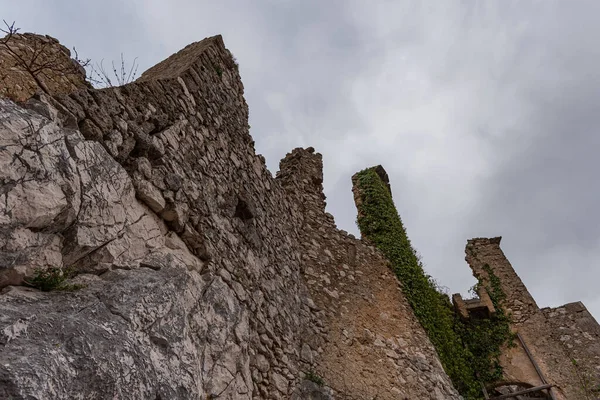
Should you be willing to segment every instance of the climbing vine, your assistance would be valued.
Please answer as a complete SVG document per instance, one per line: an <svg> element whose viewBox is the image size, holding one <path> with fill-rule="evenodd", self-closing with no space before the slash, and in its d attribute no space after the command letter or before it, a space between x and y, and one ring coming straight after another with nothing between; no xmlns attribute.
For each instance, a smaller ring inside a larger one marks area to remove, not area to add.
<svg viewBox="0 0 600 400"><path fill-rule="evenodd" d="M369 240L382 251L389 261L403 288L404 293L414 312L435 347L446 372L459 392L467 399L482 399L481 385L492 382L500 378L502 372L498 359L501 347L510 340L509 320L500 305L504 297L499 281L491 269L487 270L490 280L487 290L497 310L496 315L489 319L462 321L455 314L449 297L438 290L436 282L424 271L423 266L411 244L403 224L394 205L389 189L379 176L373 167L357 173L356 182L361 196L358 211L357 224L363 237ZM483 280L477 285L484 285Z"/></svg>
<svg viewBox="0 0 600 400"><path fill-rule="evenodd" d="M473 369L479 374L478 379L484 383L490 383L502 379L502 368L499 363L499 357L503 346L513 346L515 337L510 328L510 319L502 306L502 302L507 298L502 289L500 280L489 265L485 264L482 268L486 271L488 279L486 280L480 278L477 284L471 289L474 293L482 289L487 291L494 306L496 313L488 318L472 318L462 324L461 336L465 347L469 349L473 357Z"/></svg>

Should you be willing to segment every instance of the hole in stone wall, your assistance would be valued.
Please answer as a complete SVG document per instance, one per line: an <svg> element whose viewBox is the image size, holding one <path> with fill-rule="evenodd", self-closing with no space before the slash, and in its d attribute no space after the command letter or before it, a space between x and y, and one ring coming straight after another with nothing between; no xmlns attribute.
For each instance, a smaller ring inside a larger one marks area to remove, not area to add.
<svg viewBox="0 0 600 400"><path fill-rule="evenodd" d="M252 219L254 216L251 210L249 205L246 201L242 199L238 199L234 216L241 219L245 221Z"/></svg>

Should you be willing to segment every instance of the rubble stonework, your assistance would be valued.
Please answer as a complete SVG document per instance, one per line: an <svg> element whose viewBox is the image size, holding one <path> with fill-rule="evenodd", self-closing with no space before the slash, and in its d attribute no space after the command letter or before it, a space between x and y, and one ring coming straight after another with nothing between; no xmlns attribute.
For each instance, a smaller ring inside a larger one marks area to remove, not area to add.
<svg viewBox="0 0 600 400"><path fill-rule="evenodd" d="M5 96L17 101L24 101L30 98L36 91L41 90L48 94L62 94L69 93L79 88L92 87L86 80L85 69L77 62L71 58L71 51L59 43L57 39L47 35L40 35L29 33L21 34L17 33L0 40L0 96Z"/></svg>
<svg viewBox="0 0 600 400"><path fill-rule="evenodd" d="M548 327L547 331L554 340L560 342L576 370L579 387L597 395L600 386L600 326L595 319L581 302L576 302L553 308L544 308L540 310L545 314Z"/></svg>
<svg viewBox="0 0 600 400"><path fill-rule="evenodd" d="M560 307L540 309L500 248L501 238L477 238L469 240L466 247L466 260L472 269L475 276L486 281L490 279L486 270L488 266L498 278L507 299L502 304L511 316L511 327L514 332L519 334L539 367L546 382L556 386L552 389L556 399L581 400L596 398L600 387L600 326L581 302L571 303ZM517 339L514 347L505 348L500 359L506 380L526 383L538 386L543 384L533 363L529 358L524 347Z"/></svg>
<svg viewBox="0 0 600 400"><path fill-rule="evenodd" d="M284 186L301 204L304 221L301 232L302 254L302 271L309 288L319 323L307 342L306 358L314 357L318 371L326 382L334 382L340 393L340 399L459 399L458 395L443 369L431 342L414 315L387 260L376 248L336 228L333 217L325 211L325 197L323 193L322 156L309 150L295 149L281 161L278 176Z"/></svg>
<svg viewBox="0 0 600 400"><path fill-rule="evenodd" d="M417 322L383 256L370 245L336 229L332 216L326 213L322 184L322 158L312 149L294 149L282 162L276 179L268 171L248 131L248 111L237 66L220 35L190 45L144 73L136 82L120 87L96 90L67 83L53 90L39 91L18 104L0 98L0 398L35 399L331 399L459 399L424 331ZM80 274L72 281L86 287L70 292L42 292L24 285L39 267L74 268Z"/></svg>

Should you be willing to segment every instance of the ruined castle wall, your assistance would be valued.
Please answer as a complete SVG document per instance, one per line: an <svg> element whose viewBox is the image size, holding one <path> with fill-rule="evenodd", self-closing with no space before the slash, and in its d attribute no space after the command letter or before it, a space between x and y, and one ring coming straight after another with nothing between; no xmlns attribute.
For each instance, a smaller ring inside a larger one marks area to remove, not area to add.
<svg viewBox="0 0 600 400"><path fill-rule="evenodd" d="M600 386L600 325L581 302L575 302L554 308L543 308L542 311L546 318L549 333L555 341L561 343L569 359L576 367L576 373L580 389L584 389L595 394Z"/></svg>
<svg viewBox="0 0 600 400"><path fill-rule="evenodd" d="M500 237L491 239L481 238L469 240L466 249L466 259L473 270L475 276L489 281L489 275L486 270L486 264L499 279L506 298L503 305L512 318L511 329L520 335L540 368L547 382L556 385L554 392L556 398L574 400L592 398L593 393L582 387L580 375L591 371L591 366L597 366L597 349L592 346L589 350L584 346L594 342L599 328L595 320L588 318L585 309L575 304L556 309L548 309L540 310L525 286L518 276L500 248ZM542 385L541 380L519 341L515 340L515 347L505 348L500 359L506 380L518 381L535 385ZM573 365L572 350L577 350L582 366ZM567 342L572 341L567 331L578 338L570 351ZM587 339L588 335L592 340Z"/></svg>
<svg viewBox="0 0 600 400"><path fill-rule="evenodd" d="M83 272L100 275L100 281L83 290L77 307L63 315L37 303L47 303L49 298L36 293L31 308L12 307L26 294L14 289L3 299L12 312L3 312L3 326L11 326L28 312L35 316L28 325L29 336L12 339L3 353L3 373L23 391L30 390L42 398L70 398L95 392L99 398L198 398L213 394L223 398L288 398L300 379L299 360L304 327L312 325L305 290L299 273L300 259L298 232L300 218L298 209L266 169L263 159L255 154L247 123L248 111L236 67L219 36L188 48L163 64L164 70L175 73L117 88L78 91L48 100L59 111L52 131L63 158L79 167L70 178L80 190L63 204L66 210L79 200L75 218L58 227L52 217L35 226L26 220L13 220L4 226L9 236L4 248L22 256L16 258L23 276L31 273L31 258L22 255L27 249L14 233L15 222L27 233L53 229L59 266L72 266ZM85 294L99 292L104 305L125 319L115 322L114 335L80 334L78 329L53 334L40 328L45 324L56 324L64 318L80 321L94 320L93 299ZM46 358L18 360L18 350L25 342L34 347L57 345L55 352L64 362L57 373L29 388L22 380L28 370L52 370ZM19 153L18 112L6 115L3 137L12 142L10 149ZM15 180L15 187L5 196L26 210L36 194ZM60 371L93 369L95 364L100 378L80 387L77 374L67 377ZM165 254L179 247L186 251L185 270L160 267L173 264ZM147 279L166 282L155 294L146 294ZM154 310L157 299L146 298L158 296L173 313ZM35 119L38 126L49 124L39 116L21 115L25 119ZM133 358L134 377L125 364L127 353ZM74 132L66 143L61 141L69 129ZM107 382L114 382L114 389L101 387ZM185 334L171 330L168 326L178 326ZM76 339L81 342L75 348L67 344ZM120 343L113 352L109 350L114 342ZM162 357L173 358L172 362L163 363ZM64 388L53 393L48 387ZM57 304L68 300L59 296ZM27 139L35 143L35 134ZM124 299L130 293L141 294ZM103 367L107 362L115 367Z"/></svg>
<svg viewBox="0 0 600 400"><path fill-rule="evenodd" d="M305 358L314 358L316 371L334 388L340 399L459 399L458 395L443 369L435 351L425 332L416 319L387 261L380 252L373 247L336 228L333 217L325 212L325 198L323 194L322 156L310 150L295 149L281 161L278 176L286 189L299 200L304 218L301 234L302 248L302 272L309 286L315 310L319 316L319 326L313 328L316 334L311 337L302 353ZM297 179L299 174L305 179Z"/></svg>
<svg viewBox="0 0 600 400"><path fill-rule="evenodd" d="M512 267L499 246L500 238L496 238L488 239L483 238L469 240L466 249L466 260L472 268L473 272L476 277L487 278L487 273L484 268L486 264L492 268L495 274L500 280L503 292L506 294L506 301L504 305L507 312L511 313L514 323L519 324L524 322L539 311L537 304L521 280Z"/></svg>
<svg viewBox="0 0 600 400"><path fill-rule="evenodd" d="M336 229L332 217L324 212L321 157L308 150L296 150L283 161L277 179L270 175L261 156L256 155L248 127L248 109L235 62L219 36L192 44L145 73L137 82L118 88L70 90L35 97L20 106L0 99L0 248L2 253L0 276L0 398L69 399L75 397L95 399L178 399L201 398L238 399L362 398L378 394L380 398L457 398L422 329L417 323L382 256L366 244ZM39 291L21 286L38 266L73 267L80 273L74 282L88 286L72 293ZM303 377L313 369L325 379L323 388Z"/></svg>

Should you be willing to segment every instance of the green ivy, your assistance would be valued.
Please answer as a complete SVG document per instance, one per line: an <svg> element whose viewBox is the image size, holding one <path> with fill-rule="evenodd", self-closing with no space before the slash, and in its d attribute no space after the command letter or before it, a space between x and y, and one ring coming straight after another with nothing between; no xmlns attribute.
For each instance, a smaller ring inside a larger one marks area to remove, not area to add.
<svg viewBox="0 0 600 400"><path fill-rule="evenodd" d="M481 382L489 383L500 380L502 376L502 369L498 361L503 345L513 346L515 336L510 329L510 319L502 306L502 302L507 298L502 289L500 280L489 265L485 264L483 268L488 276L488 280L479 279L479 281L471 291L476 292L481 289L486 290L497 312L489 318L481 319L471 319L463 324L461 334L463 342L473 355L473 369L479 372L479 378Z"/></svg>
<svg viewBox="0 0 600 400"><path fill-rule="evenodd" d="M304 378L315 383L319 386L323 386L325 383L322 377L319 376L316 372L311 369L311 370L305 372L305 376Z"/></svg>
<svg viewBox="0 0 600 400"><path fill-rule="evenodd" d="M223 71L221 67L217 65L213 65L215 71L219 77L222 77Z"/></svg>
<svg viewBox="0 0 600 400"><path fill-rule="evenodd" d="M361 195L357 223L363 237L369 240L384 253L401 283L403 291L415 314L435 347L446 372L459 392L467 399L482 399L481 383L486 384L499 379L502 373L498 360L501 347L510 337L509 322L500 305L503 294L497 278L489 268L491 287L487 289L498 311L493 318L462 322L456 315L449 297L445 294L440 292L436 283L424 270L423 266L411 244L388 189L373 167L357 173L357 185Z"/></svg>

